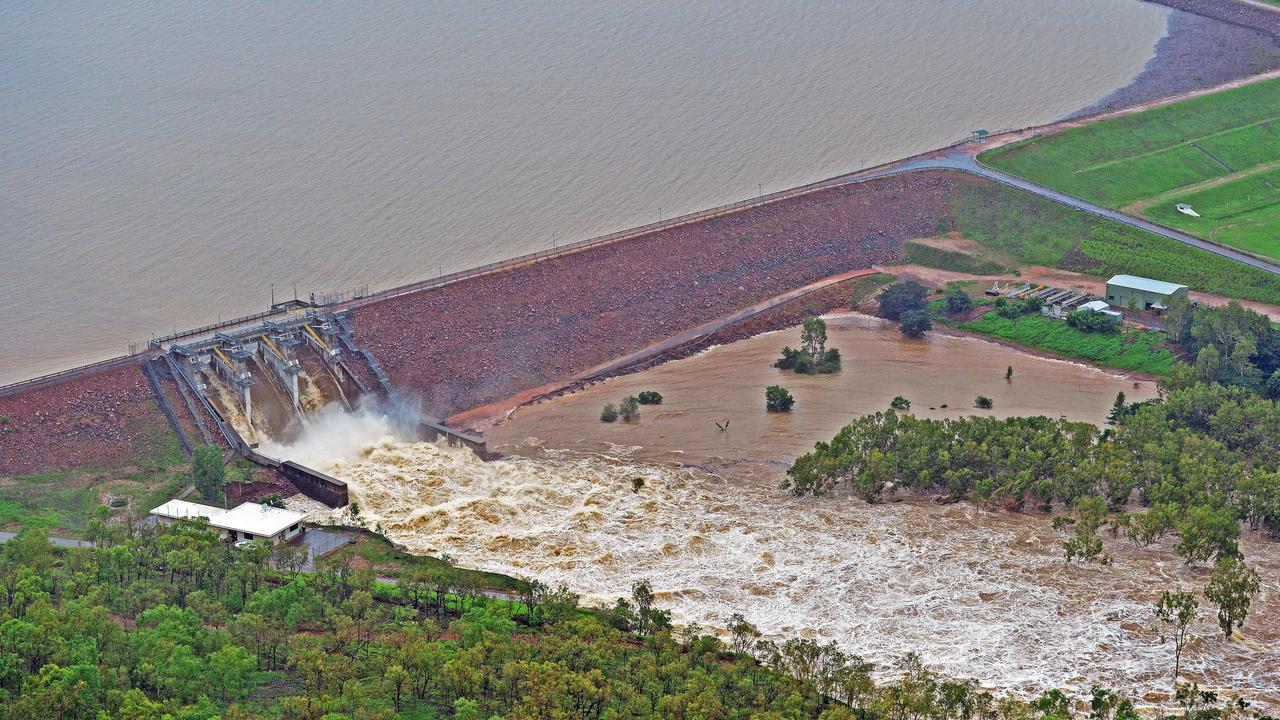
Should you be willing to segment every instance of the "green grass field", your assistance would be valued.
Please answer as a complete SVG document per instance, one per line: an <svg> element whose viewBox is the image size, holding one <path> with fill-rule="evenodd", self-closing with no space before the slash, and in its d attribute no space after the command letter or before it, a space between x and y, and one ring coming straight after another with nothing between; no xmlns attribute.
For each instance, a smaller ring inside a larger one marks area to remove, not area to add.
<svg viewBox="0 0 1280 720"><path fill-rule="evenodd" d="M1145 231L1093 216L997 183L958 183L953 187L949 209L955 228L961 235L984 246L991 253L1015 265L1039 265L1076 271L1102 277L1124 273L1185 284L1193 289L1231 297L1280 304L1280 277Z"/></svg>
<svg viewBox="0 0 1280 720"><path fill-rule="evenodd" d="M99 506L114 500L128 501L125 507L115 510L116 514L143 513L169 499L189 481L189 464L176 438L166 424L158 425L154 438L146 450L139 452L129 465L110 468L86 468L0 478L0 529L16 530L22 527L39 527L59 536L80 537ZM229 468L228 477L238 477L241 470Z"/></svg>
<svg viewBox="0 0 1280 720"><path fill-rule="evenodd" d="M1134 331L1111 334L1086 333L1072 328L1062 321L1035 314L1013 319L1004 318L992 311L959 327L963 329L1012 341L1025 346L1043 349L1067 356L1091 361L1106 366L1160 375L1169 372L1175 360L1174 356L1164 345L1166 337L1163 333L1147 331Z"/></svg>
<svg viewBox="0 0 1280 720"><path fill-rule="evenodd" d="M1119 208L1139 204L1129 211L1147 213L1152 219L1242 249L1280 259L1280 169L1272 168L1210 188L1189 187L1218 179L1227 178L1280 161L1280 80L1270 80L1072 129L1053 136L1032 139L983 153L979 159L989 166L1103 205ZM1190 203L1204 217L1197 219L1176 212L1173 206L1180 202Z"/></svg>
<svg viewBox="0 0 1280 720"><path fill-rule="evenodd" d="M907 262L929 267L978 275L992 275L1005 273L1004 264L960 252L933 247L919 242L906 242L904 246L904 255Z"/></svg>
<svg viewBox="0 0 1280 720"><path fill-rule="evenodd" d="M1280 189L1280 169L1242 178L1211 188L1174 197L1170 202L1163 202L1149 207L1145 214L1157 222L1257 254L1280 259ZM1179 212L1173 207L1177 202L1190 204L1202 216L1196 219Z"/></svg>

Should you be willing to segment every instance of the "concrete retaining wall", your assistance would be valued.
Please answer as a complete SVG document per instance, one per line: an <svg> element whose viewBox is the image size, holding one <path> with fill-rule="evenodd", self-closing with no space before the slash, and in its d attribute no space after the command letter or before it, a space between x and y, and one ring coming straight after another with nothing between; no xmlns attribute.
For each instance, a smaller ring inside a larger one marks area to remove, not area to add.
<svg viewBox="0 0 1280 720"><path fill-rule="evenodd" d="M347 484L341 480L290 461L279 463L278 470L301 492L309 497L334 508L343 507L349 504L349 498Z"/></svg>
<svg viewBox="0 0 1280 720"><path fill-rule="evenodd" d="M477 436L461 432L439 424L428 421L423 421L418 424L417 431L424 440L437 441L442 438L446 440L447 444L452 447L466 447L472 450L481 458L487 460L492 458L487 450L487 445L486 441Z"/></svg>

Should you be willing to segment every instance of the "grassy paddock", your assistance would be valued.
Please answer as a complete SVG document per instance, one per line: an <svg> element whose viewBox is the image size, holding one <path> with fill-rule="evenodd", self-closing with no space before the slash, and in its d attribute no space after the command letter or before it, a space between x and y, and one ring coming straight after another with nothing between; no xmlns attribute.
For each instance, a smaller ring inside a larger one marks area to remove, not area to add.
<svg viewBox="0 0 1280 720"><path fill-rule="evenodd" d="M1280 169L1242 178L1211 188L1178 196L1148 208L1146 214L1157 222L1260 255L1280 259L1280 189ZM1178 212L1175 207L1176 203L1189 203L1202 217L1196 218Z"/></svg>
<svg viewBox="0 0 1280 720"><path fill-rule="evenodd" d="M1272 80L1195 98L999 148L983 153L979 158L985 164L1105 205L1118 206L1180 187L1274 160L1280 155L1280 80Z"/></svg>
<svg viewBox="0 0 1280 720"><path fill-rule="evenodd" d="M189 481L189 465L176 438L165 423L156 433L148 448L133 459L130 465L107 468L85 468L0 478L0 529L15 530L21 527L39 527L61 536L80 537L98 507L114 499L127 500L127 506L114 511L117 515L147 511L170 498Z"/></svg>
<svg viewBox="0 0 1280 720"><path fill-rule="evenodd" d="M979 275L991 275L1005 273L1005 267L999 263L969 254L934 247L918 242L908 242L904 244L905 258L909 263L940 269Z"/></svg>
<svg viewBox="0 0 1280 720"><path fill-rule="evenodd" d="M1280 304L1280 277L1148 232L1071 209L1064 206L996 183L961 183L953 187L950 208L956 230L1013 263L1061 268L1103 277L1125 273L1186 284L1196 290L1237 298Z"/></svg>
<svg viewBox="0 0 1280 720"><path fill-rule="evenodd" d="M1165 336L1162 332L1134 331L1110 334L1087 333L1074 329L1062 321L1035 314L1013 319L1004 318L992 311L974 320L959 326L963 329L1012 341L1025 346L1047 350L1066 356L1091 361L1105 366L1160 375L1169 372L1175 360L1174 355L1164 346Z"/></svg>
<svg viewBox="0 0 1280 720"><path fill-rule="evenodd" d="M1280 80L1269 80L1180 102L983 152L982 163L1103 205L1123 207L1133 204L1154 221L1257 254L1280 259L1280 172L1269 165L1280 159ZM1176 203L1189 202L1203 217L1195 218L1176 212ZM1221 185L1205 188L1199 184L1220 179ZM1257 174L1238 177L1247 171Z"/></svg>

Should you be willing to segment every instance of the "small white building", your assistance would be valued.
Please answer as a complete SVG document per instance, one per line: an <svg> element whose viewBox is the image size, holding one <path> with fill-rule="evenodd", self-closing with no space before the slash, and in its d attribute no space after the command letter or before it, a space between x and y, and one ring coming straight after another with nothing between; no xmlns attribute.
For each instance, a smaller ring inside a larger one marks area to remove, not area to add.
<svg viewBox="0 0 1280 720"><path fill-rule="evenodd" d="M301 523L305 518L305 514L255 503L245 503L231 510L180 500L171 500L151 511L159 523L167 525L184 520L206 519L210 527L226 531L231 541L265 539L280 542L287 542L304 532Z"/></svg>
<svg viewBox="0 0 1280 720"><path fill-rule="evenodd" d="M1096 300L1084 304L1079 307L1079 310L1086 310L1101 313L1112 317L1118 321L1123 321L1123 313L1111 309L1110 305L1106 302L1101 300Z"/></svg>

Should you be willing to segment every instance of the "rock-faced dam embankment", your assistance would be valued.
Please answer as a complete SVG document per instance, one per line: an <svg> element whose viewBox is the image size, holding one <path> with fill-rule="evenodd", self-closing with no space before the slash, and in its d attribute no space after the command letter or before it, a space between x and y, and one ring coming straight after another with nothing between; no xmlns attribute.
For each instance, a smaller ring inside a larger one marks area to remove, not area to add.
<svg viewBox="0 0 1280 720"><path fill-rule="evenodd" d="M394 385L419 395L427 412L444 417L575 374L751 304L837 273L900 260L903 240L934 234L944 222L952 183L972 181L959 174L924 172L823 190L729 215L657 232L496 275L482 277L356 309L351 316L357 340L378 358Z"/></svg>
<svg viewBox="0 0 1280 720"><path fill-rule="evenodd" d="M687 224L536 263L358 307L349 316L357 343L373 353L397 389L420 399L423 411L443 418L575 374L751 304L835 274L901 259L903 241L933 234L946 227L952 185L982 181L957 173L930 171L821 190L731 214ZM0 438L0 476L123 464L146 453L170 424L159 407L167 402L185 428L197 426L181 399L162 385L159 399L140 369L139 363L78 376L41 387L0 396L0 416L6 419Z"/></svg>

